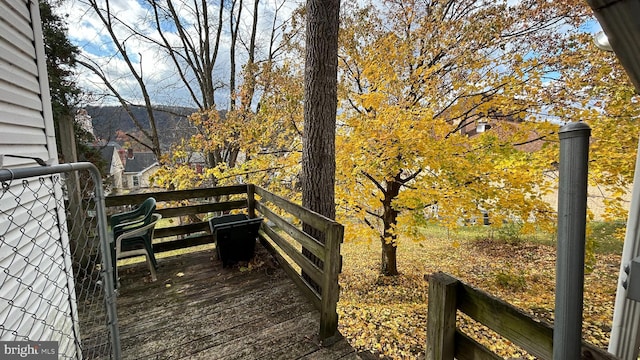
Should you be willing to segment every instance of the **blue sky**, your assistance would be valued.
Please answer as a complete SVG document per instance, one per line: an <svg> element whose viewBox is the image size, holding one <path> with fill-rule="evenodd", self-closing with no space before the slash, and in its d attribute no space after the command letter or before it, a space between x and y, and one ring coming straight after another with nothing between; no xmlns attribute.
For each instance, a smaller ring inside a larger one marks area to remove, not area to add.
<svg viewBox="0 0 640 360"><path fill-rule="evenodd" d="M100 21L84 0L67 0L59 10L63 14L68 14L68 33L70 40L82 50L80 59L97 64L106 73L123 96L134 103L142 103L139 87L121 56L117 55L114 44ZM143 75L154 103L159 104L189 106L194 106L185 87L179 80L173 64L166 54L160 51L148 41L132 36L129 30L122 26L117 26L116 31L134 62L134 68ZM159 34L150 23L153 14L144 1L118 0L109 0L111 11L120 19L155 41L161 41ZM229 49L230 37L227 23L222 34L220 51L214 72L214 79L228 84L230 64L229 57ZM83 67L78 67L78 84L87 91L94 94L94 98L100 98L99 95L107 92L99 77ZM258 45L265 43L266 30L271 24L275 8L286 0L261 0L262 5L259 27L264 30L259 33ZM248 34L253 10L253 1L245 1L241 33ZM179 39L175 31L175 26L165 24L163 34L172 44L180 45ZM228 87L218 91L217 104L224 109L228 104ZM283 18L288 18L298 1L287 1L287 5L280 9ZM246 53L240 43L236 50L239 56L238 72L246 60ZM187 22L191 14L184 9L191 2L184 3L176 2L178 10ZM117 101L111 97L99 99L106 104L113 104ZM210 12L213 16L217 16L218 11L212 6Z"/></svg>
<svg viewBox="0 0 640 360"><path fill-rule="evenodd" d="M138 86L122 58L116 55L111 39L94 13L88 7L85 0L69 0L64 2L60 12L69 15L69 38L82 49L82 59L96 63L107 73L120 92L131 102L142 103ZM135 68L141 72L147 83L154 103L158 104L194 106L183 84L179 82L173 65L166 55L148 42L131 36L127 29L119 27L117 31L121 39L125 39L124 44L135 63ZM144 1L118 0L109 0L112 12L128 24L155 40L161 40L156 30L148 23L153 14L146 6ZM214 79L228 84L229 74L229 47L230 39L227 23L225 27L226 32L222 35L221 48L214 75ZM102 82L96 75L79 66L78 83L97 98L106 91ZM273 17L274 8L286 0L261 0L262 8L260 25L262 29L268 28ZM253 1L246 1L243 16L247 16L243 22L243 33L248 33L251 20ZM228 87L218 91L217 104L224 109L228 104ZM178 44L178 38L175 32L175 26L165 25L163 34L171 41ZM602 29L594 19L581 29L594 34ZM283 8L287 18L301 0L287 1L288 5ZM238 46L237 51L241 55L238 72L246 58L242 46ZM112 97L100 100L108 104L117 103ZM188 19L189 13L185 11L181 13ZM258 43L263 43L268 40L263 37ZM217 10L212 8L211 13L217 15Z"/></svg>

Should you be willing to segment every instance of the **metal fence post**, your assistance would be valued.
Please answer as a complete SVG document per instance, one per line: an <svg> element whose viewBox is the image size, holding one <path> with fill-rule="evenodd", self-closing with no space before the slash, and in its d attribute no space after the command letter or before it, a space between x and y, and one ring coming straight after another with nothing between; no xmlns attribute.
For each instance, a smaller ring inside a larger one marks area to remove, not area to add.
<svg viewBox="0 0 640 360"><path fill-rule="evenodd" d="M558 360L565 359L581 359L581 340L583 297L587 191L588 159L589 139L591 130L589 126L582 122L575 122L562 127L559 132L560 144L560 156L558 206L558 234L556 276L556 295L553 345L553 358Z"/></svg>
<svg viewBox="0 0 640 360"><path fill-rule="evenodd" d="M99 226L99 236L103 263L108 265L104 267L103 277L103 281L105 293L105 301L107 316L109 322L112 353L113 358L117 360L121 359L121 354L119 328L117 317L116 302L116 297L114 277L115 266L108 266L113 263L107 221L104 190L100 173L96 166L90 163L85 163L92 177L95 184L95 196L94 196Z"/></svg>

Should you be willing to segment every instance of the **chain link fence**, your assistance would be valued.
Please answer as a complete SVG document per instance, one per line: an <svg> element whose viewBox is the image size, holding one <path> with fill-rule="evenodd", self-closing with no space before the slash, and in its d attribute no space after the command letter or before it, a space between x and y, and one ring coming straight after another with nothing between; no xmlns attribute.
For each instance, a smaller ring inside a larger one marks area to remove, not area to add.
<svg viewBox="0 0 640 360"><path fill-rule="evenodd" d="M78 163L9 170L0 168L0 181L2 188L0 195L0 341L58 341L59 359L120 359L120 352L116 313L111 252L102 250L109 248L102 185L99 172L91 163Z"/></svg>

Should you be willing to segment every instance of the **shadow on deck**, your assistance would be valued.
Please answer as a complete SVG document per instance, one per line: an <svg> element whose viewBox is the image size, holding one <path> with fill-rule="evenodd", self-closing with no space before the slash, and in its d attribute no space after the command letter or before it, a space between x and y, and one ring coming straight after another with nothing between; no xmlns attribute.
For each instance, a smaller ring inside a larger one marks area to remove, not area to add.
<svg viewBox="0 0 640 360"><path fill-rule="evenodd" d="M257 245L253 269L242 271L240 267L224 268L212 250L159 259L158 281L149 283L147 266L143 263L121 267L119 271L121 285L117 301L123 359L174 359L189 358L212 359L359 359L354 350L343 338L329 347L322 347L318 340L318 328L320 313L261 245Z"/></svg>

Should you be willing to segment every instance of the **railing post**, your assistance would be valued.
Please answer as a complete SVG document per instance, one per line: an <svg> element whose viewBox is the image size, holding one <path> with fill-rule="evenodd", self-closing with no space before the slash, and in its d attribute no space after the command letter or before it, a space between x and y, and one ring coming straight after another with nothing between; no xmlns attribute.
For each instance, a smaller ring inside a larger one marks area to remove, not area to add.
<svg viewBox="0 0 640 360"><path fill-rule="evenodd" d="M337 331L338 326L337 303L339 299L339 294L340 288L338 282L339 273L341 272L342 260L340 253L340 245L343 241L344 229L342 225L334 222L329 228L325 234L325 260L323 266L323 278L321 300L320 339L323 345L330 345L339 339Z"/></svg>
<svg viewBox="0 0 640 360"><path fill-rule="evenodd" d="M426 356L427 360L454 360L455 346L456 314L457 308L456 292L458 280L444 273L434 273L429 278L428 307L427 332L427 349Z"/></svg>
<svg viewBox="0 0 640 360"><path fill-rule="evenodd" d="M254 218L256 217L255 208L255 185L253 184L247 184L247 200L248 214L249 218Z"/></svg>
<svg viewBox="0 0 640 360"><path fill-rule="evenodd" d="M575 122L562 127L559 132L560 142L559 188L558 195L558 236L556 270L556 291L553 345L553 359L580 359L581 355L583 295L586 222L587 188L589 138L591 130L587 124L580 122Z"/></svg>

